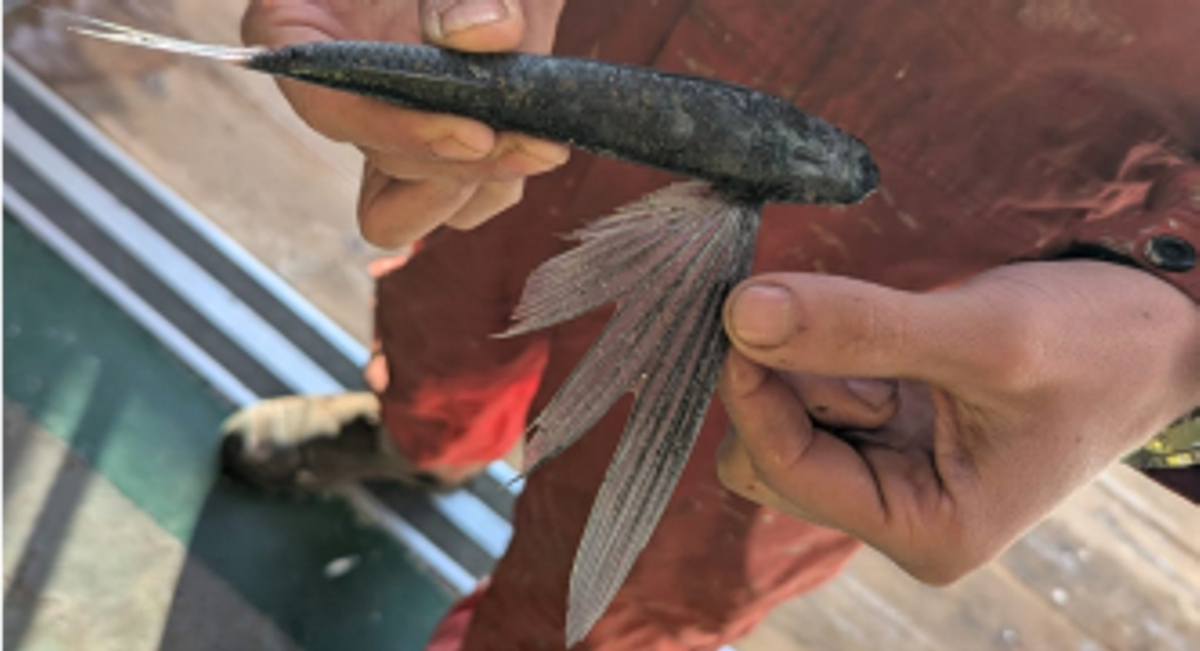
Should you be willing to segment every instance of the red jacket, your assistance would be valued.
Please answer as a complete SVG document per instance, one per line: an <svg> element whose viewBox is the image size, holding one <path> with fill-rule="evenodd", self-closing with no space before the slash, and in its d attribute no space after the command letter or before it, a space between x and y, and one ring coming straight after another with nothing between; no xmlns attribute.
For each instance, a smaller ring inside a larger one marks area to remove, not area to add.
<svg viewBox="0 0 1200 651"><path fill-rule="evenodd" d="M1052 257L1084 244L1119 254L1197 298L1200 293L1200 269L1170 271L1161 254L1166 234L1200 246L1200 167L1188 158L1200 151L1200 58L1193 55L1200 24L1200 4L1186 0L1019 0L986 2L667 0L568 3L559 31L558 52L652 66L744 83L788 98L864 140L880 165L881 191L855 207L768 206L759 242L755 270L828 271L907 289L933 289L1016 259ZM542 407L600 331L608 313L591 314L558 328L512 341L490 338L505 328L526 276L536 265L567 245L560 236L672 180L664 173L577 153L565 169L530 182L524 203L474 232L436 234L410 262L379 280L377 327L390 381L383 393L386 423L404 449L425 467L488 460L502 455L522 434L528 410ZM623 649L704 648L739 636L774 604L833 575L856 545L840 534L775 516L724 491L716 479L714 452L727 424L718 404L711 411L693 457L663 521L610 612L588 639ZM628 403L621 403L582 441L532 476L516 508L516 536L476 614L468 648L559 648L568 572L591 502L622 428Z"/></svg>

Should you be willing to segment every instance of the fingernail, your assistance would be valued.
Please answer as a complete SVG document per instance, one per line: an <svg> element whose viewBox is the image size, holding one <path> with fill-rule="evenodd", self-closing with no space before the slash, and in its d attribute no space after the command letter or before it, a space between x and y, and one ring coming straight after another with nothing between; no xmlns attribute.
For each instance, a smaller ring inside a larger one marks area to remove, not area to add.
<svg viewBox="0 0 1200 651"><path fill-rule="evenodd" d="M444 8L435 12L435 19L430 27L433 32L432 36L439 39L444 38L452 33L480 26L505 20L509 15L509 9L502 0L459 0Z"/></svg>
<svg viewBox="0 0 1200 651"><path fill-rule="evenodd" d="M864 378L853 378L845 380L845 386L854 396L875 409L879 409L887 405L895 395L897 387L895 381Z"/></svg>
<svg viewBox="0 0 1200 651"><path fill-rule="evenodd" d="M557 147L549 148L535 144L528 145L518 144L502 152L492 154L496 157L496 163L492 169L492 176L494 180L503 181L517 180L547 172L565 162L566 158L558 153Z"/></svg>
<svg viewBox="0 0 1200 651"><path fill-rule="evenodd" d="M545 143L540 141L536 142L523 141L519 146L519 152L537 161L548 168L560 166L567 162L570 152L568 148L558 145Z"/></svg>
<svg viewBox="0 0 1200 651"><path fill-rule="evenodd" d="M430 142L428 146L431 152L436 156L443 159L455 161L473 161L478 160L486 156L488 152L479 150L470 146L454 136L449 136Z"/></svg>
<svg viewBox="0 0 1200 651"><path fill-rule="evenodd" d="M730 310L730 323L734 336L743 343L758 347L771 347L778 346L786 342L795 330L794 308L791 294L786 290L777 286L764 284L747 286L734 297Z"/></svg>

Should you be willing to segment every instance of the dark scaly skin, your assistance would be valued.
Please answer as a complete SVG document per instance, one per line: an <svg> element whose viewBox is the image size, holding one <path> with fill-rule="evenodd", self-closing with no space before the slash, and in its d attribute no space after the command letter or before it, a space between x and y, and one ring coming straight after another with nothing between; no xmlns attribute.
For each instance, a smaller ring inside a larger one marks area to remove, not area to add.
<svg viewBox="0 0 1200 651"><path fill-rule="evenodd" d="M337 41L288 46L257 55L244 64L249 68L372 97L417 109L471 117L498 129L511 130L708 181L731 197L757 202L848 204L857 202L876 188L879 173L864 145L855 138L771 95L728 83L591 60L523 54L469 54L421 45Z"/></svg>

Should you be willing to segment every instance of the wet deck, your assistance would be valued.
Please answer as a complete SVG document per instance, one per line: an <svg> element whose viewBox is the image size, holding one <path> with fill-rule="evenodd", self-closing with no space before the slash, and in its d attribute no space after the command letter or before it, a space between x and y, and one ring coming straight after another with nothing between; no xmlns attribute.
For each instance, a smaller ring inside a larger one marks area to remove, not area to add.
<svg viewBox="0 0 1200 651"><path fill-rule="evenodd" d="M955 587L941 590L918 585L874 553L863 552L833 584L813 595L786 605L738 647L742 651L795 651L811 649L1080 649L1200 649L1200 512L1126 469L1116 469L1072 500L996 562ZM56 30L29 25L43 19L18 14L6 22L7 47L119 144L360 340L368 338L370 286L364 265L379 255L357 239L353 216L359 161L354 150L322 141L294 117L267 79L207 64L63 40ZM151 15L122 10L123 2L78 1L79 9L202 40L234 43L242 0L177 0L155 4ZM266 621L241 621L245 634L275 641L279 612L266 607ZM175 565L155 580L168 582L145 598L169 609L171 572L184 572ZM245 598L225 588L205 594L217 618L222 605ZM63 454L45 434L27 434L55 465ZM15 524L36 522L36 514L5 509L6 533ZM78 583L50 583L61 603L70 603ZM6 449L10 430L26 413L6 408ZM34 626L54 614L25 614L25 626ZM6 593L14 575L6 543ZM330 609L324 616L349 616L345 610ZM218 587L230 578L205 577Z"/></svg>

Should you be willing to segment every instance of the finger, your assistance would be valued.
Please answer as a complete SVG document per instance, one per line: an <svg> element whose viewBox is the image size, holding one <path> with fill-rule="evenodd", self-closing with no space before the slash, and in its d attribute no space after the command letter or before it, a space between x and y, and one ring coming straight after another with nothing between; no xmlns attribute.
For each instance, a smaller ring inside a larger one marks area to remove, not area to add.
<svg viewBox="0 0 1200 651"><path fill-rule="evenodd" d="M829 525L870 541L879 538L886 520L883 503L871 469L851 445L829 434L813 429L802 406L790 389L778 376L755 364L735 350L729 354L719 384L719 392L734 428L759 481L795 508Z"/></svg>
<svg viewBox="0 0 1200 651"><path fill-rule="evenodd" d="M497 137L491 128L479 122L460 117L402 109L379 101L314 85L278 78L278 85L297 113L311 128L334 141L350 143L380 151L402 151L414 155L424 155L430 160L473 161L485 158L492 152ZM339 25L325 12L308 11L298 15L281 15L283 9L272 14L256 2L247 11L243 20L243 41L249 45L265 45L271 47L339 38Z"/></svg>
<svg viewBox="0 0 1200 651"><path fill-rule="evenodd" d="M486 181L513 180L547 172L562 164L569 154L566 148L540 140L504 133L492 153L485 158L471 161L456 161L432 158L421 151L381 151L364 147L360 148L373 167L393 178L405 180L438 179L456 179L460 181L475 183Z"/></svg>
<svg viewBox="0 0 1200 651"><path fill-rule="evenodd" d="M472 197L456 214L446 221L447 226L460 230L471 230L519 202L523 196L524 180L481 183Z"/></svg>
<svg viewBox="0 0 1200 651"><path fill-rule="evenodd" d="M304 3L290 4L278 4L263 0L252 0L243 15L241 25L241 36L244 45L261 45L269 47L278 47L291 43L300 43L341 38L341 24L328 13L320 10L317 6Z"/></svg>
<svg viewBox="0 0 1200 651"><path fill-rule="evenodd" d="M433 44L456 49L479 52L510 51L522 46L526 29L525 16L520 0L421 0L420 5L421 22L426 38Z"/></svg>
<svg viewBox="0 0 1200 651"><path fill-rule="evenodd" d="M479 122L451 115L430 113L403 109L375 100L299 82L280 80L279 86L297 113L310 127L334 141L348 143L383 152L403 152L410 156L423 156L428 160L475 161L486 159L496 145L496 134L491 128Z"/></svg>
<svg viewBox="0 0 1200 651"><path fill-rule="evenodd" d="M727 489L745 499L768 507L793 517L822 524L808 512L789 502L760 481L750 458L732 426L717 451L718 460L717 467L719 479Z"/></svg>
<svg viewBox="0 0 1200 651"><path fill-rule="evenodd" d="M493 157L495 160L493 173L495 177L508 180L543 174L563 165L569 160L570 149L563 145L511 132L501 133L494 149Z"/></svg>
<svg viewBox="0 0 1200 651"><path fill-rule="evenodd" d="M565 4L565 0L522 0L521 4L525 16L526 26L524 40L522 46L523 51L549 54L552 50L560 17Z"/></svg>
<svg viewBox="0 0 1200 651"><path fill-rule="evenodd" d="M897 384L894 380L879 380L864 378L832 378L807 374L790 374L785 374L784 379L793 389L808 413L819 423L830 427L874 429L882 426L890 420L898 407Z"/></svg>
<svg viewBox="0 0 1200 651"><path fill-rule="evenodd" d="M935 384L973 386L1005 360L1024 334L1019 325L1025 317L1022 301L958 290L926 294L904 292L852 279L818 274L765 274L736 287L725 307L725 325L735 346L750 359L776 369L830 376L922 379Z"/></svg>
<svg viewBox="0 0 1200 651"><path fill-rule="evenodd" d="M361 189L358 214L360 230L364 238L373 245L383 248L397 248L414 243L449 219L469 201L477 186L453 181L436 180L402 181L389 178L368 166Z"/></svg>
<svg viewBox="0 0 1200 651"><path fill-rule="evenodd" d="M894 401L895 407L886 423L870 428L849 425L837 432L838 437L862 444L867 444L899 450L916 450L932 452L935 446L934 438L937 414L933 402L932 393L927 384L911 381L899 381L895 387ZM858 445L861 454L864 449Z"/></svg>
<svg viewBox="0 0 1200 651"><path fill-rule="evenodd" d="M719 480L728 489L746 499L757 502L759 501L752 487L758 484L758 478L753 466L740 441L732 423L717 450L717 471Z"/></svg>
<svg viewBox="0 0 1200 651"><path fill-rule="evenodd" d="M360 150L371 167L380 173L397 180L416 181L429 179L454 180L466 183L477 183L491 179L494 162L489 160L466 162L456 162L441 160L432 160L428 157L418 154L387 152L362 147Z"/></svg>

